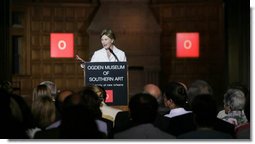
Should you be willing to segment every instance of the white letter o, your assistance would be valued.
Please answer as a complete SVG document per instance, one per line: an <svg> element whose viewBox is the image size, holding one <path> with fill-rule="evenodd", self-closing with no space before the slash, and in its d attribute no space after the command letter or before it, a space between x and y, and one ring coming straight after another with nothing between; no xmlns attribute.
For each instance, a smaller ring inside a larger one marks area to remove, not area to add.
<svg viewBox="0 0 255 144"><path fill-rule="evenodd" d="M58 47L60 50L64 50L66 47L66 42L64 40L60 40L58 43ZM62 46L61 47L61 45L62 45Z"/></svg>
<svg viewBox="0 0 255 144"><path fill-rule="evenodd" d="M184 43L184 48L186 49L190 49L192 46L192 42L189 40L185 40Z"/></svg>

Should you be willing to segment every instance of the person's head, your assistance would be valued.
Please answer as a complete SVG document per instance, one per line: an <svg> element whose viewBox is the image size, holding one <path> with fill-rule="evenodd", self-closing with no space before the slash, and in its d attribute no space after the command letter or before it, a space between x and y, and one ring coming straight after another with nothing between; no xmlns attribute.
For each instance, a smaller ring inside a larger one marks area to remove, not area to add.
<svg viewBox="0 0 255 144"><path fill-rule="evenodd" d="M101 99L105 102L106 98L107 98L107 94L105 90L102 86L97 86L100 92L99 97Z"/></svg>
<svg viewBox="0 0 255 144"><path fill-rule="evenodd" d="M213 91L211 87L206 81L202 80L197 80L192 83L191 84L188 88L187 92L188 98L189 103L191 104L193 99L198 95L204 94L208 94L213 95Z"/></svg>
<svg viewBox="0 0 255 144"><path fill-rule="evenodd" d="M115 35L112 30L108 29L104 29L101 33L101 42L103 47L106 48L111 48L113 45L116 39Z"/></svg>
<svg viewBox="0 0 255 144"><path fill-rule="evenodd" d="M244 94L241 90L237 89L228 89L226 93L224 95L224 101L223 99L224 105L225 113L227 113L231 111L236 111L243 110L244 108L246 99Z"/></svg>
<svg viewBox="0 0 255 144"><path fill-rule="evenodd" d="M94 85L90 85L86 86L86 88L91 90L95 92L98 96L100 100L100 101L104 102L106 99L107 95L105 90L102 86Z"/></svg>
<svg viewBox="0 0 255 144"><path fill-rule="evenodd" d="M129 108L131 117L134 122L135 123L137 124L150 123L154 122L155 119L157 114L158 104L155 98L149 94L144 93L141 93L137 94L132 97L131 98L129 104Z"/></svg>
<svg viewBox="0 0 255 144"><path fill-rule="evenodd" d="M55 103L56 101L56 106L59 111L62 112L62 109L64 101L67 97L72 95L73 94L75 93L71 90L63 90L59 92L56 98L56 99Z"/></svg>
<svg viewBox="0 0 255 144"><path fill-rule="evenodd" d="M184 85L178 82L169 82L166 86L164 92L164 100L165 106L171 109L178 108L176 107L181 107L186 108L187 104L187 95L186 88L183 86Z"/></svg>
<svg viewBox="0 0 255 144"><path fill-rule="evenodd" d="M156 98L158 103L161 104L162 102L162 97L160 88L154 84L146 84L143 89L143 92L146 93L150 94Z"/></svg>
<svg viewBox="0 0 255 144"><path fill-rule="evenodd" d="M57 96L56 100L62 103L64 102L65 98L73 94L74 92L71 90L62 90L62 92L61 90Z"/></svg>
<svg viewBox="0 0 255 144"><path fill-rule="evenodd" d="M244 94L247 100L248 98L249 100L250 94L250 92L249 87L248 87L245 85L239 82L233 82L233 84L232 82L228 88L229 89L236 89L241 90Z"/></svg>
<svg viewBox="0 0 255 144"><path fill-rule="evenodd" d="M26 134L26 130L31 126L33 121L31 120L32 118L30 114L30 110L28 106L22 97L8 92L6 90L0 89L0 129L1 127L0 134L0 138L17 139L21 139L28 138Z"/></svg>
<svg viewBox="0 0 255 144"><path fill-rule="evenodd" d="M39 84L41 85L45 85L50 89L52 97L55 99L57 95L57 89L56 84L50 81L44 81Z"/></svg>
<svg viewBox="0 0 255 144"><path fill-rule="evenodd" d="M217 107L216 102L213 98L212 95L206 94L201 94L203 95L198 95L194 98L192 103L191 106L192 110L194 114L195 121L198 127L205 127L212 128L215 122L217 114Z"/></svg>
<svg viewBox="0 0 255 144"><path fill-rule="evenodd" d="M97 118L101 118L102 117L102 113L100 109L101 101L96 93L92 90L89 88L85 87L79 92L80 96L80 102L83 106L84 105L95 114Z"/></svg>
<svg viewBox="0 0 255 144"><path fill-rule="evenodd" d="M40 97L47 96L52 97L51 92L48 86L43 84L38 85L35 89L34 87L33 93L32 102L36 100L36 99Z"/></svg>
<svg viewBox="0 0 255 144"><path fill-rule="evenodd" d="M63 115L60 127L60 138L69 139L91 139L102 138L102 133L99 132L98 127L95 120L96 119L95 116L92 111L87 108L86 106L79 104L75 105L70 105L64 109L63 114ZM69 97L66 99L70 99Z"/></svg>
<svg viewBox="0 0 255 144"><path fill-rule="evenodd" d="M21 123L20 125L25 128L32 128L34 123L33 124L31 109L27 103L22 96L18 95L17 95L13 93L14 94L10 94L11 98L10 101L11 99L10 103L11 113L14 117L17 120Z"/></svg>
<svg viewBox="0 0 255 144"><path fill-rule="evenodd" d="M49 96L40 96L42 97L38 97L32 104L32 114L36 123L36 125L40 128L45 128L55 121L56 115L56 109L55 104L51 97Z"/></svg>
<svg viewBox="0 0 255 144"><path fill-rule="evenodd" d="M98 127L95 120L99 118L97 114L95 114L95 109L100 110L97 105L95 108L95 99L97 98L96 94L92 91L84 88L78 93L74 93L67 97L65 99L63 103L63 110L61 124L59 130L60 128L60 138L69 139L86 139L88 138L93 139L105 137L98 129Z"/></svg>

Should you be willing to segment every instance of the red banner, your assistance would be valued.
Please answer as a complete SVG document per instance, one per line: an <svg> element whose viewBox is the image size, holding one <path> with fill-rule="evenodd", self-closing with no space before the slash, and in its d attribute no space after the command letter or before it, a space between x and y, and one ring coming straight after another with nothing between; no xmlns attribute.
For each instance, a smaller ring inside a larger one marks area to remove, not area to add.
<svg viewBox="0 0 255 144"><path fill-rule="evenodd" d="M193 32L195 33L177 33L176 36L176 57L181 58L195 58L199 57L199 33L197 32Z"/></svg>
<svg viewBox="0 0 255 144"><path fill-rule="evenodd" d="M51 33L50 38L50 43L51 49L50 54L52 58L73 58L74 56L74 35L71 33Z"/></svg>

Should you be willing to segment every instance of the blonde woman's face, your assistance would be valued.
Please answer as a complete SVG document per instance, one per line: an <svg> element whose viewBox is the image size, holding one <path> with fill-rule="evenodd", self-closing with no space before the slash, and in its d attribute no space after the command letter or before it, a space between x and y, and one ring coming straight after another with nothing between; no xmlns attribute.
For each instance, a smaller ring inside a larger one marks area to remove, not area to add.
<svg viewBox="0 0 255 144"><path fill-rule="evenodd" d="M105 35L104 34L101 38L101 42L103 47L105 48L109 48L112 47L113 42L114 40Z"/></svg>

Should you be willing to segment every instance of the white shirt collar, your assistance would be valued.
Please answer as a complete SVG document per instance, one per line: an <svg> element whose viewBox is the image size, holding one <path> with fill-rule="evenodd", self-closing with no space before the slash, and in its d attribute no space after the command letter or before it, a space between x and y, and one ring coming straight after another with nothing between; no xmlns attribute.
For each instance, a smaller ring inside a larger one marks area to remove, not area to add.
<svg viewBox="0 0 255 144"><path fill-rule="evenodd" d="M170 114L166 114L165 117L169 117L170 118L185 114L190 113L191 113L191 111L187 111L183 108L174 108L176 109L171 109L169 113Z"/></svg>

